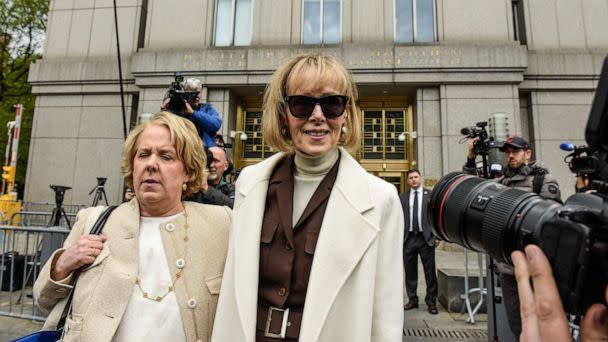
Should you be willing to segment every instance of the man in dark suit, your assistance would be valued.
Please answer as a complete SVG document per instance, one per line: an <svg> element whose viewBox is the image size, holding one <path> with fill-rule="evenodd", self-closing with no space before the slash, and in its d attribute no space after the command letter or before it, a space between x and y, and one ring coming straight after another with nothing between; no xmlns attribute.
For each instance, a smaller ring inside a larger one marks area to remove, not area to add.
<svg viewBox="0 0 608 342"><path fill-rule="evenodd" d="M410 310L418 307L417 285L418 279L418 254L422 261L427 286L427 290L425 300L429 313L434 314L438 313L436 301L438 291L435 264L435 248L437 242L427 218L427 208L430 197L429 190L422 188L422 178L418 169L412 169L407 172L407 181L411 190L400 194L400 198L405 218L405 229L403 258L406 275L406 288L409 301L404 307L405 310Z"/></svg>

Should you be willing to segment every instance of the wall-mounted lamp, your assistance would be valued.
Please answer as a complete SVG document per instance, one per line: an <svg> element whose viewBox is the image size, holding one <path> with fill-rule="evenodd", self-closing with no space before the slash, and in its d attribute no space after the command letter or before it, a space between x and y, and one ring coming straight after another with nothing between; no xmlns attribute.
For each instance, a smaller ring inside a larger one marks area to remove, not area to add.
<svg viewBox="0 0 608 342"><path fill-rule="evenodd" d="M231 130L229 134L230 138L235 139L236 139L237 135L239 136L240 140L245 141L249 138L248 137L246 133L242 131L237 131Z"/></svg>
<svg viewBox="0 0 608 342"><path fill-rule="evenodd" d="M399 136L398 135L398 140L403 142L404 141L406 140L406 135L409 135L413 138L411 139L416 139L417 137L417 132L415 131L411 131L413 132L401 132Z"/></svg>
<svg viewBox="0 0 608 342"><path fill-rule="evenodd" d="M151 121L154 116L154 114L153 113L149 113L143 112L145 113L140 113L137 118L137 123L140 124L144 122L146 122Z"/></svg>

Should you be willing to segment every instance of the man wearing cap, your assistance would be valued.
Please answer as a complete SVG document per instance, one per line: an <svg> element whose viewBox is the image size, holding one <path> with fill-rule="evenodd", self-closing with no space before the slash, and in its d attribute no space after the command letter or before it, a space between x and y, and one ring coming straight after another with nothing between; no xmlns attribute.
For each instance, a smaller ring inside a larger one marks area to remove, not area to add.
<svg viewBox="0 0 608 342"><path fill-rule="evenodd" d="M524 138L515 136L508 138L500 149L504 153L507 164L503 166L502 176L493 179L506 186L529 192L533 192L544 198L561 202L560 188L557 181L539 161L531 161L532 151L530 145ZM501 263L496 263L503 294L504 302L510 327L515 336L519 338L521 331L521 323L517 285L512 266ZM463 167L463 172L470 174L477 174L476 155L473 147L478 138L470 140L468 144L467 162Z"/></svg>

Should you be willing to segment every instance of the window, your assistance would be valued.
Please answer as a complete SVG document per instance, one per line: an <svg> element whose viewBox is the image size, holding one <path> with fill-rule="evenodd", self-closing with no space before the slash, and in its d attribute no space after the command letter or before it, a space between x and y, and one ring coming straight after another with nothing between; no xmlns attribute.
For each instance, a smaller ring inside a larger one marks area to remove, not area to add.
<svg viewBox="0 0 608 342"><path fill-rule="evenodd" d="M526 44L526 39L525 22L522 3L518 0L512 0L512 11L513 19L514 35L514 39L524 45Z"/></svg>
<svg viewBox="0 0 608 342"><path fill-rule="evenodd" d="M240 46L249 45L251 41L252 2L254 0L217 0L216 6L215 23L215 46Z"/></svg>
<svg viewBox="0 0 608 342"><path fill-rule="evenodd" d="M395 41L399 43L430 42L435 41L435 23L434 0L394 0L395 16Z"/></svg>
<svg viewBox="0 0 608 342"><path fill-rule="evenodd" d="M303 0L302 36L302 44L335 44L341 42L341 0Z"/></svg>

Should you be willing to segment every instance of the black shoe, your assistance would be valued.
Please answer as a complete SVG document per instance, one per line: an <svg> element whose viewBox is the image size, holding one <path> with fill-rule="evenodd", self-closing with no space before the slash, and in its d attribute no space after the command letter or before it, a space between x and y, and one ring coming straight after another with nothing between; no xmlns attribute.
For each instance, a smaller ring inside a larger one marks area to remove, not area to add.
<svg viewBox="0 0 608 342"><path fill-rule="evenodd" d="M434 315L438 314L438 310L436 305L434 304L429 304L427 305L428 307L428 311L429 313Z"/></svg>
<svg viewBox="0 0 608 342"><path fill-rule="evenodd" d="M417 302L414 302L410 301L405 305L404 306L404 310L406 311L411 310L417 308L419 306Z"/></svg>

